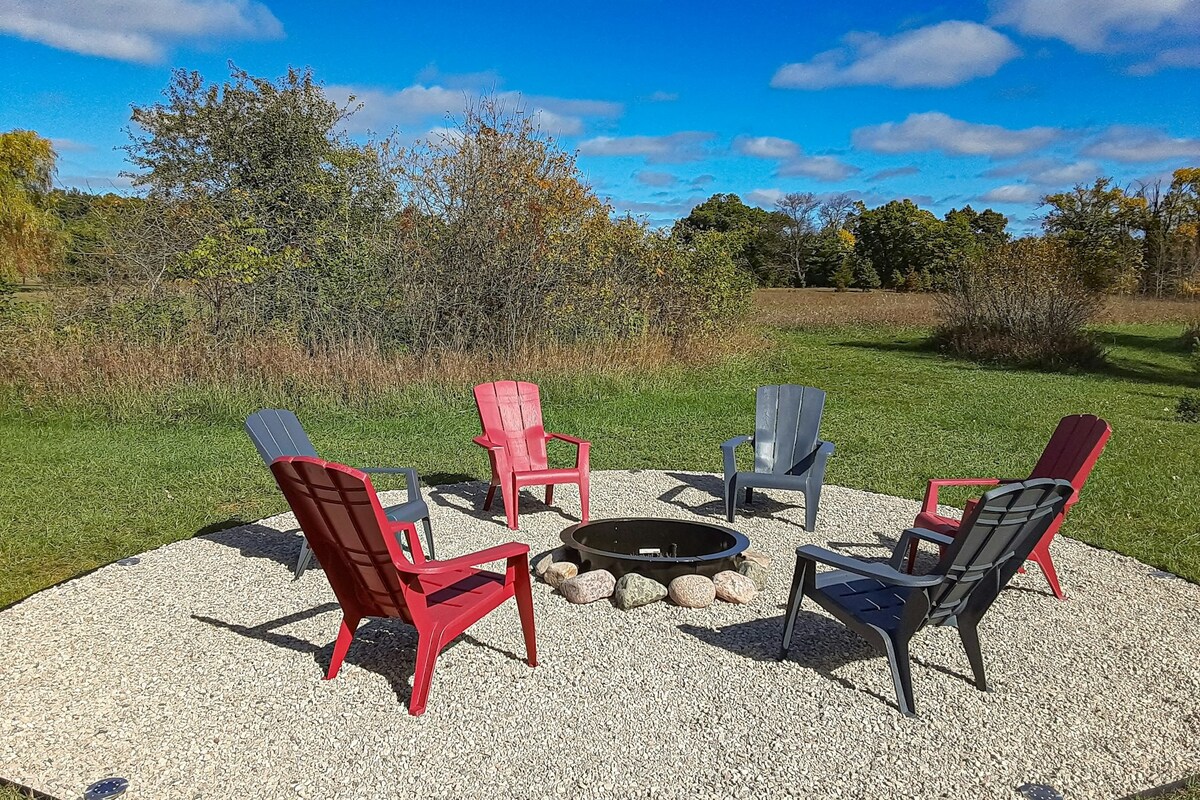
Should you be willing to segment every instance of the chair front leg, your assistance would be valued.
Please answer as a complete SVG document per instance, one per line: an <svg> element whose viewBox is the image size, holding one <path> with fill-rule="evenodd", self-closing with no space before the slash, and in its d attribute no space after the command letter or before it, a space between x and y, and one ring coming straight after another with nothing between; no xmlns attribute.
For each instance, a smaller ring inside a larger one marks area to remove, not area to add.
<svg viewBox="0 0 1200 800"><path fill-rule="evenodd" d="M507 525L510 530L518 530L518 514L519 492L516 475L512 474L507 476L501 486L503 499L506 515Z"/></svg>
<svg viewBox="0 0 1200 800"><path fill-rule="evenodd" d="M517 605L527 652L527 662L529 666L536 667L538 663L537 658L535 625L532 601L530 573L527 554L510 560L510 568L514 573L514 593Z"/></svg>
<svg viewBox="0 0 1200 800"><path fill-rule="evenodd" d="M425 534L428 556L428 560L436 560L431 522L428 515L421 520Z"/></svg>
<svg viewBox="0 0 1200 800"><path fill-rule="evenodd" d="M976 687L981 691L988 691L984 669L984 664L978 635L977 622L973 620L967 620L960 618L958 622L958 629L968 660L973 672Z"/></svg>
<svg viewBox="0 0 1200 800"><path fill-rule="evenodd" d="M331 680L336 677L352 642L354 634L362 618L346 614L339 628L339 633L335 643L329 667L324 680Z"/></svg>
<svg viewBox="0 0 1200 800"><path fill-rule="evenodd" d="M815 567L814 563L804 558L798 558L795 569L790 591L779 659L781 661L786 659L789 651L796 621L803 597L803 586L807 578L807 572Z"/></svg>
<svg viewBox="0 0 1200 800"><path fill-rule="evenodd" d="M738 496L737 477L736 473L726 476L725 487L725 501L727 522L733 523L736 513Z"/></svg>
<svg viewBox="0 0 1200 800"><path fill-rule="evenodd" d="M901 636L883 635L882 639L887 654L896 692L898 706L902 714L911 717L916 716L914 695L912 685L908 640Z"/></svg>

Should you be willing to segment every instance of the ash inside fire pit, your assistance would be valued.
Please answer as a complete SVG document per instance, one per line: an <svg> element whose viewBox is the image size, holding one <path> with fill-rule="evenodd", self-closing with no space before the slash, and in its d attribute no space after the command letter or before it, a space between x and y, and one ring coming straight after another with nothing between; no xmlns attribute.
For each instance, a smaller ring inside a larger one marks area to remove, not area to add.
<svg viewBox="0 0 1200 800"><path fill-rule="evenodd" d="M729 528L705 523L671 519L643 518L603 519L571 526L562 532L561 538L566 546L568 558L578 564L580 572L602 569L607 570L618 578L627 573L637 573L666 585L673 579L682 575L697 574L711 577L721 571L737 569L737 556L747 549L749 541L743 534Z"/></svg>

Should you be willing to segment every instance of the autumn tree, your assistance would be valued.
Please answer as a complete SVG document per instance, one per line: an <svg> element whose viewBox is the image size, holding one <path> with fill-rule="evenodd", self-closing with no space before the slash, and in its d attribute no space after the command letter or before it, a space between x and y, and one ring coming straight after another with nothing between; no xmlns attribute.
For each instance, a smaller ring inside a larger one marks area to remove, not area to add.
<svg viewBox="0 0 1200 800"><path fill-rule="evenodd" d="M1200 295L1200 168L1185 168L1174 171L1169 187L1164 191L1159 181L1140 186L1136 195L1146 202L1143 243L1145 266L1140 289L1157 297L1166 294Z"/></svg>
<svg viewBox="0 0 1200 800"><path fill-rule="evenodd" d="M775 203L775 211L785 219L782 226L782 236L785 250L796 278L797 285L804 288L807 284L807 275L814 238L817 232L816 214L821 207L821 201L811 192L793 192L785 195Z"/></svg>
<svg viewBox="0 0 1200 800"><path fill-rule="evenodd" d="M56 266L60 241L57 221L49 209L48 200L55 172L56 155L50 141L31 131L14 130L0 135L0 281L23 280L45 274Z"/></svg>
<svg viewBox="0 0 1200 800"><path fill-rule="evenodd" d="M787 285L791 270L786 263L782 230L787 221L784 215L745 204L737 194L715 194L704 202L694 207L687 217L675 223L674 234L686 242L697 232L715 232L723 235L737 265L743 268L761 285L770 286Z"/></svg>
<svg viewBox="0 0 1200 800"><path fill-rule="evenodd" d="M1095 291L1129 291L1136 287L1144 264L1142 244L1137 235L1145 226L1147 202L1144 198L1126 194L1122 189L1111 185L1111 179L1101 177L1090 187L1078 185L1068 192L1046 195L1041 200L1046 209L1043 219L1043 227L1047 235L1057 238L1067 244L1085 270L1084 280L1087 286Z"/></svg>

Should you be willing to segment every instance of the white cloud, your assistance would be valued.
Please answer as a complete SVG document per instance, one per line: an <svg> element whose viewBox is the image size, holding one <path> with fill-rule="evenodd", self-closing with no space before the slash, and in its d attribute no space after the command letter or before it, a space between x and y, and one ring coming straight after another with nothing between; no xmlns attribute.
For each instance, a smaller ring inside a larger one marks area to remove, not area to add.
<svg viewBox="0 0 1200 800"><path fill-rule="evenodd" d="M1037 127L1015 130L995 125L971 123L953 118L941 112L912 113L901 123L892 122L858 128L851 135L856 147L882 153L901 153L934 151L956 156L983 155L998 158L1019 155L1041 148L1061 137L1063 131L1048 127Z"/></svg>
<svg viewBox="0 0 1200 800"><path fill-rule="evenodd" d="M252 0L92 0L86 3L67 0L0 0L0 31L63 50L133 62L154 63L164 60L171 44L189 40L256 39L277 38L283 35L283 26L266 6Z"/></svg>
<svg viewBox="0 0 1200 800"><path fill-rule="evenodd" d="M887 37L874 33L854 33L843 38L847 46L820 53L808 62L787 64L778 70L770 83L776 88L820 89L838 86L879 85L903 88L912 87L947 87L959 85L975 78L993 75L1004 64L1020 54L1019 49L1004 35L986 26L972 22L951 20Z"/></svg>
<svg viewBox="0 0 1200 800"><path fill-rule="evenodd" d="M1200 138L1174 138L1159 130L1132 126L1111 126L1083 149L1083 155L1112 160L1124 163L1142 163L1175 159L1200 159Z"/></svg>
<svg viewBox="0 0 1200 800"><path fill-rule="evenodd" d="M785 196L785 192L779 189L756 189L749 192L746 197L748 204L755 205L765 208L773 208L775 204Z"/></svg>
<svg viewBox="0 0 1200 800"><path fill-rule="evenodd" d="M651 102L672 102L678 100L678 93L662 91L654 91L650 96L646 99Z"/></svg>
<svg viewBox="0 0 1200 800"><path fill-rule="evenodd" d="M997 187L988 191L978 198L981 202L994 203L1012 203L1025 204L1039 201L1042 194L1036 187L1020 184L1011 184Z"/></svg>
<svg viewBox="0 0 1200 800"><path fill-rule="evenodd" d="M90 152L95 149L92 144L81 142L67 138L53 137L50 140L55 151L60 154L69 152L74 153Z"/></svg>
<svg viewBox="0 0 1200 800"><path fill-rule="evenodd" d="M1103 174L1103 169L1098 163L1088 160L1069 162L1048 158L1039 158L1020 161L995 167L982 173L982 177L1022 177L1031 183L1047 187L1064 187L1084 183L1089 183Z"/></svg>
<svg viewBox="0 0 1200 800"><path fill-rule="evenodd" d="M344 103L353 98L353 105L361 104L361 109L350 118L348 127L354 132L387 130L394 127L462 114L466 107L479 97L480 89L450 88L446 86L414 84L399 90L343 85L328 86L327 92L331 98ZM501 106L511 110L521 110L529 114L542 130L558 136L577 135L583 131L586 117L616 117L623 113L623 104L608 101L562 98L524 94L514 91L488 92Z"/></svg>
<svg viewBox="0 0 1200 800"><path fill-rule="evenodd" d="M578 149L583 156L644 157L649 163L678 163L702 160L707 154L704 146L716 137L712 132L684 131L660 136L597 137L580 142Z"/></svg>
<svg viewBox="0 0 1200 800"><path fill-rule="evenodd" d="M832 156L823 155L819 156L799 155L782 163L776 173L779 177L798 176L808 177L818 180L832 182L843 180L862 171L857 167L846 163Z"/></svg>
<svg viewBox="0 0 1200 800"><path fill-rule="evenodd" d="M705 173L695 177L689 182L691 186L699 188L713 183L716 179L714 175Z"/></svg>
<svg viewBox="0 0 1200 800"><path fill-rule="evenodd" d="M1162 30L1170 34L1177 34L1180 28L1196 31L1200 17L1200 3L1196 0L1000 0L996 5L990 23L1013 27L1026 35L1060 39L1083 51L1097 52L1128 47L1130 35L1143 35Z"/></svg>
<svg viewBox="0 0 1200 800"><path fill-rule="evenodd" d="M678 180L675 176L669 173L644 170L634 174L634 178L640 183L647 186L662 187L671 186L675 184Z"/></svg>
<svg viewBox="0 0 1200 800"><path fill-rule="evenodd" d="M801 147L794 142L783 138L767 136L758 137L738 136L733 143L733 147L736 152L752 157L767 159L785 159L795 157L801 153Z"/></svg>
<svg viewBox="0 0 1200 800"><path fill-rule="evenodd" d="M1196 68L1200 66L1200 47L1194 46L1183 46L1163 49L1159 50L1150 60L1138 63L1129 67L1125 72L1135 76L1146 76L1154 74L1164 69Z"/></svg>
<svg viewBox="0 0 1200 800"><path fill-rule="evenodd" d="M917 174L921 171L919 168L913 165L900 167L883 169L873 174L867 178L867 182L876 182L886 180L891 178Z"/></svg>

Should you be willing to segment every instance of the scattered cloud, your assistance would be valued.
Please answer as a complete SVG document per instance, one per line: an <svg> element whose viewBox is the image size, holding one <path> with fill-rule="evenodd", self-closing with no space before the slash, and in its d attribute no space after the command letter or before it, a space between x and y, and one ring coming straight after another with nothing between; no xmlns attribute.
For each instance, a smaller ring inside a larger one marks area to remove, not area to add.
<svg viewBox="0 0 1200 800"><path fill-rule="evenodd" d="M775 204L785 196L785 192L780 189L755 189L746 194L746 200L748 204L766 208L773 208Z"/></svg>
<svg viewBox="0 0 1200 800"><path fill-rule="evenodd" d="M130 191L133 187L132 178L121 175L87 174L60 174L56 180L57 184L65 188L74 188L89 192L99 193L112 192L121 193Z"/></svg>
<svg viewBox="0 0 1200 800"><path fill-rule="evenodd" d="M672 102L678 100L679 96L678 93L662 91L655 91L646 98L649 102Z"/></svg>
<svg viewBox="0 0 1200 800"><path fill-rule="evenodd" d="M1200 159L1200 138L1174 138L1159 130L1133 126L1110 126L1082 150L1083 154L1090 157L1107 159L1124 163L1142 163L1174 159Z"/></svg>
<svg viewBox="0 0 1200 800"><path fill-rule="evenodd" d="M82 54L140 63L157 63L165 60L172 45L186 41L203 42L233 39L271 39L283 36L283 26L264 4L250 0L105 0L99 2L76 2L72 0L0 0L0 31L56 48Z"/></svg>
<svg viewBox="0 0 1200 800"><path fill-rule="evenodd" d="M901 123L892 122L858 128L851 134L855 147L883 153L936 152L956 156L985 156L1001 158L1024 154L1041 148L1060 138L1063 133L1059 128L1037 127L1015 130L996 125L971 123L953 118L941 112L912 113Z"/></svg>
<svg viewBox="0 0 1200 800"><path fill-rule="evenodd" d="M974 22L950 20L886 37L876 33L853 33L844 37L845 46L819 53L809 61L784 65L774 75L771 85L777 88L820 89L840 86L881 85L900 88L956 86L975 78L994 75L1003 64L1021 54L1016 45L1004 35L986 26Z"/></svg>
<svg viewBox="0 0 1200 800"><path fill-rule="evenodd" d="M990 190L979 197L980 201L988 203L1014 203L1019 204L1036 203L1043 193L1036 187L1022 184L1009 184L1000 186Z"/></svg>
<svg viewBox="0 0 1200 800"><path fill-rule="evenodd" d="M745 156L779 161L776 177L804 176L823 181L836 182L856 174L860 171L858 167L848 164L833 156L825 155L814 156L805 154L800 145L790 140L777 137L765 136L760 137L738 136L733 143L734 151Z"/></svg>
<svg viewBox="0 0 1200 800"><path fill-rule="evenodd" d="M679 180L675 176L669 173L645 170L635 173L633 177L640 183L647 186L661 187L672 186Z"/></svg>
<svg viewBox="0 0 1200 800"><path fill-rule="evenodd" d="M869 182L877 182L896 177L918 174L921 170L913 165L891 168L881 170L873 174L865 180Z"/></svg>
<svg viewBox="0 0 1200 800"><path fill-rule="evenodd" d="M581 142L578 148L580 154L587 156L643 157L650 163L679 163L703 160L708 154L706 146L716 135L710 132L684 131L660 136L595 137Z"/></svg>
<svg viewBox="0 0 1200 800"><path fill-rule="evenodd" d="M91 144L77 141L67 138L52 137L50 140L54 150L58 153L81 153L94 151L95 147Z"/></svg>
<svg viewBox="0 0 1200 800"><path fill-rule="evenodd" d="M1132 65L1125 71L1131 75L1142 77L1154 74L1164 69L1172 69L1195 68L1200 67L1200 47L1194 46L1182 46L1159 50L1152 59Z"/></svg>
<svg viewBox="0 0 1200 800"><path fill-rule="evenodd" d="M628 200L611 200L612 204L616 210L636 214L665 214L680 217L684 216L707 198L700 196L667 198L660 202L652 202Z"/></svg>
<svg viewBox="0 0 1200 800"><path fill-rule="evenodd" d="M699 188L713 183L716 179L714 175L705 173L695 177L689 183L691 186Z"/></svg>
<svg viewBox="0 0 1200 800"><path fill-rule="evenodd" d="M327 87L328 96L342 103L361 104L361 109L350 118L348 126L351 131L386 130L399 126L462 114L465 108L479 96L480 88L425 85L418 83L399 90L347 85L334 85ZM577 135L583 132L586 119L592 117L611 118L620 116L624 110L623 104L610 101L562 98L524 94L514 91L503 91L490 94L501 106L530 114L542 129L554 135L563 136Z"/></svg>
<svg viewBox="0 0 1200 800"><path fill-rule="evenodd" d="M466 89L475 92L491 90L497 90L504 82L502 76L492 70L470 73L447 73L440 70L435 63L431 63L418 72L414 80L415 84L438 85L453 89Z"/></svg>
<svg viewBox="0 0 1200 800"><path fill-rule="evenodd" d="M1195 32L1200 26L1200 0L1087 0L1083 2L1065 2L1061 0L1000 0L993 5L992 24L1010 26L1029 36L1059 39L1084 52L1102 52L1128 48L1131 36L1141 37L1159 31L1178 34L1181 28Z"/></svg>
<svg viewBox="0 0 1200 800"><path fill-rule="evenodd" d="M1101 166L1094 161L1086 160L1068 162L1050 158L1035 158L996 166L982 173L981 177L1023 177L1030 183L1046 187L1064 187L1084 183L1089 183L1104 173Z"/></svg>

